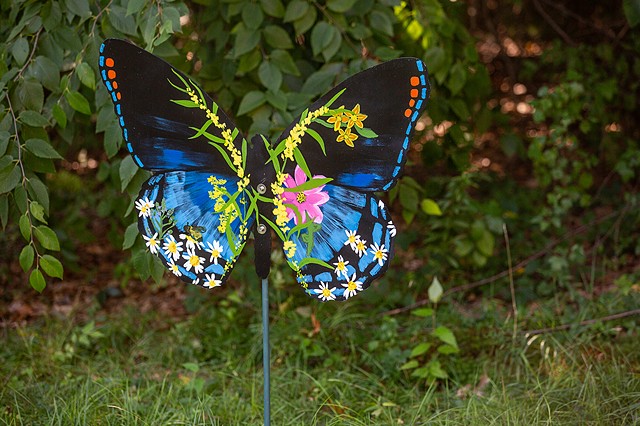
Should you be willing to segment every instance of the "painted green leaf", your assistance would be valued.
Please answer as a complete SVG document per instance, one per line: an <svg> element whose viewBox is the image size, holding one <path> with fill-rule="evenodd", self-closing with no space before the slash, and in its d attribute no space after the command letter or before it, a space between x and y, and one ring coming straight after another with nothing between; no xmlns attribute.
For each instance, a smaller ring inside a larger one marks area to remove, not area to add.
<svg viewBox="0 0 640 426"><path fill-rule="evenodd" d="M56 278L63 279L63 267L60 261L51 255L45 254L40 259L40 266L45 273L51 277Z"/></svg>
<svg viewBox="0 0 640 426"><path fill-rule="evenodd" d="M30 284L36 291L41 292L43 291L46 285L46 283L44 277L42 273L39 269L34 269L31 273L29 279Z"/></svg>

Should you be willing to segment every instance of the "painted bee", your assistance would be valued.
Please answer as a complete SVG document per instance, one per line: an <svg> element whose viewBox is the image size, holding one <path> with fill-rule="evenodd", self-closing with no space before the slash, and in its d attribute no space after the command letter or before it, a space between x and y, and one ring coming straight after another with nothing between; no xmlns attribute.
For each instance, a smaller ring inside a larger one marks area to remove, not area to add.
<svg viewBox="0 0 640 426"><path fill-rule="evenodd" d="M200 242L202 239L202 235L205 231L206 233L206 228L199 226L193 226L188 224L190 223L186 223L183 228L183 231L187 234L197 242Z"/></svg>

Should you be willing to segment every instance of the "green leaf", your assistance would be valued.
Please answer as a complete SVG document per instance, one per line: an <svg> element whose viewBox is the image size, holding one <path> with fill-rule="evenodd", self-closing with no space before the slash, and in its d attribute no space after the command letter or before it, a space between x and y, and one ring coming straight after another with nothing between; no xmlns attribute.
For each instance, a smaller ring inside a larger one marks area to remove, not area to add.
<svg viewBox="0 0 640 426"><path fill-rule="evenodd" d="M421 208L425 214L429 215L440 216L442 215L442 212L438 205L434 200L427 198L426 198L421 201Z"/></svg>
<svg viewBox="0 0 640 426"><path fill-rule="evenodd" d="M484 229L480 238L476 242L476 246L482 255L488 257L492 255L494 250L495 238L493 234L488 230Z"/></svg>
<svg viewBox="0 0 640 426"><path fill-rule="evenodd" d="M28 199L27 192L22 185L18 185L13 192L15 205L16 205L20 213L21 214L26 213L28 208Z"/></svg>
<svg viewBox="0 0 640 426"><path fill-rule="evenodd" d="M63 267L60 261L51 255L45 254L40 259L40 266L48 276L55 278L63 279Z"/></svg>
<svg viewBox="0 0 640 426"><path fill-rule="evenodd" d="M34 261L35 253L34 248L30 245L26 245L21 251L19 257L19 263L21 267L25 273L32 267Z"/></svg>
<svg viewBox="0 0 640 426"><path fill-rule="evenodd" d="M287 51L278 49L271 52L270 56L271 62L277 66L282 72L292 75L296 76L300 76L300 72L292 57Z"/></svg>
<svg viewBox="0 0 640 426"><path fill-rule="evenodd" d="M448 374L442 369L441 364L438 360L433 360L429 362L427 366L429 370L429 374L432 376L436 378L444 379L448 378Z"/></svg>
<svg viewBox="0 0 640 426"><path fill-rule="evenodd" d="M59 251L60 249L58 238L54 231L46 225L40 225L34 229L34 234L43 247L49 250Z"/></svg>
<svg viewBox="0 0 640 426"><path fill-rule="evenodd" d="M121 191L124 191L131 181L135 175L139 168L138 167L131 156L126 156L120 164L119 171L120 178L121 184Z"/></svg>
<svg viewBox="0 0 640 426"><path fill-rule="evenodd" d="M391 37L393 36L393 25L390 17L386 14L378 10L374 10L370 15L370 27L375 30Z"/></svg>
<svg viewBox="0 0 640 426"><path fill-rule="evenodd" d="M252 50L257 46L260 41L260 33L259 31L242 26L237 32L233 52L235 59L246 53Z"/></svg>
<svg viewBox="0 0 640 426"><path fill-rule="evenodd" d="M466 83L467 73L463 65L458 61L451 68L448 81L446 83L452 94L455 95L459 93Z"/></svg>
<svg viewBox="0 0 640 426"><path fill-rule="evenodd" d="M242 12L242 18L247 28L258 29L264 20L264 16L261 8L258 4L249 2L244 5Z"/></svg>
<svg viewBox="0 0 640 426"><path fill-rule="evenodd" d="M91 16L91 12L89 6L89 2L86 0L66 0L65 2L66 8L74 14L80 17L85 19Z"/></svg>
<svg viewBox="0 0 640 426"><path fill-rule="evenodd" d="M29 205L29 209L31 213L31 215L41 222L46 224L47 222L44 216L44 207L37 202L38 201L32 200Z"/></svg>
<svg viewBox="0 0 640 426"><path fill-rule="evenodd" d="M412 358L419 356L425 353L431 348L432 344L427 342L422 342L424 343L421 343L415 347L414 347L409 356Z"/></svg>
<svg viewBox="0 0 640 426"><path fill-rule="evenodd" d="M400 369L402 370L413 369L419 366L419 362L416 360L411 360L401 366Z"/></svg>
<svg viewBox="0 0 640 426"><path fill-rule="evenodd" d="M29 54L29 43L24 37L20 37L14 42L11 48L11 52L17 63L20 66L24 65L26 61Z"/></svg>
<svg viewBox="0 0 640 426"><path fill-rule="evenodd" d="M629 26L633 28L640 24L640 0L623 0L623 8L625 16L629 24Z"/></svg>
<svg viewBox="0 0 640 426"><path fill-rule="evenodd" d="M23 237L26 241L30 241L31 237L31 224L28 216L26 212L24 215L20 216L19 223L19 228Z"/></svg>
<svg viewBox="0 0 640 426"><path fill-rule="evenodd" d="M108 158L111 158L118 153L122 142L122 131L120 127L117 122L113 122L113 123L109 125L105 131L104 138L105 153L107 154Z"/></svg>
<svg viewBox="0 0 640 426"><path fill-rule="evenodd" d="M43 207L45 215L49 215L49 195L46 187L38 177L32 176L28 181L27 186L31 199L37 201Z"/></svg>
<svg viewBox="0 0 640 426"><path fill-rule="evenodd" d="M138 28L134 16L127 16L126 13L127 12L125 8L121 6L112 4L107 10L109 11L108 17L114 28L120 32L130 35L136 35Z"/></svg>
<svg viewBox="0 0 640 426"><path fill-rule="evenodd" d="M348 11L352 9L357 0L327 0L327 7L331 10L338 13L343 13Z"/></svg>
<svg viewBox="0 0 640 426"><path fill-rule="evenodd" d="M293 48L293 44L287 32L282 28L278 26L274 25L270 25L264 28L263 33L266 42L273 47L277 49L289 49Z"/></svg>
<svg viewBox="0 0 640 426"><path fill-rule="evenodd" d="M307 78L300 91L303 93L306 93L310 95L317 95L321 93L326 92L329 87L336 77L335 73L321 70L322 71L317 71L312 74Z"/></svg>
<svg viewBox="0 0 640 426"><path fill-rule="evenodd" d="M259 78L262 84L267 88L274 92L278 91L282 83L282 74L278 67L274 64L269 61L263 61L259 68L258 73Z"/></svg>
<svg viewBox="0 0 640 426"><path fill-rule="evenodd" d="M8 221L8 197L9 196L5 195L4 196L0 196L0 225L2 226L3 230L5 229Z"/></svg>
<svg viewBox="0 0 640 426"><path fill-rule="evenodd" d="M46 88L51 91L55 91L58 89L60 80L59 66L49 58L45 56L37 56L30 67L28 69L30 74Z"/></svg>
<svg viewBox="0 0 640 426"><path fill-rule="evenodd" d="M443 294L443 288L439 281L437 277L434 277L430 286L428 290L428 294L429 298L432 303L438 303L441 298Z"/></svg>
<svg viewBox="0 0 640 426"><path fill-rule="evenodd" d="M42 273L39 269L34 269L31 273L29 279L30 284L36 291L41 292L43 291L46 285L46 283L44 277Z"/></svg>
<svg viewBox="0 0 640 426"><path fill-rule="evenodd" d="M297 36L301 35L308 31L314 24L317 18L317 12L315 7L310 7L304 16L298 19L293 22L294 28Z"/></svg>
<svg viewBox="0 0 640 426"><path fill-rule="evenodd" d="M65 111L61 108L59 104L54 104L52 108L52 113L53 117L62 129L66 128L67 122L67 117Z"/></svg>
<svg viewBox="0 0 640 426"><path fill-rule="evenodd" d="M286 111L287 107L287 97L281 91L275 92L268 91L265 96L268 103L277 109L281 111Z"/></svg>
<svg viewBox="0 0 640 426"><path fill-rule="evenodd" d="M429 317L433 315L434 310L431 308L419 308L421 309L416 309L411 312L414 315L421 317Z"/></svg>
<svg viewBox="0 0 640 426"><path fill-rule="evenodd" d="M304 16L307 12L310 6L308 2L304 0L294 0L287 5L284 17L283 22L291 22L296 20Z"/></svg>
<svg viewBox="0 0 640 426"><path fill-rule="evenodd" d="M457 349L458 349L458 345L455 337L452 331L448 328L444 326L439 326L434 330L432 334L436 337L443 342L448 344Z"/></svg>
<svg viewBox="0 0 640 426"><path fill-rule="evenodd" d="M47 127L49 124L48 120L38 112L29 110L25 110L20 113L18 120L23 123L29 126L36 127Z"/></svg>
<svg viewBox="0 0 640 426"><path fill-rule="evenodd" d="M7 150L11 136L12 135L8 132L4 130L0 131L0 157L4 156Z"/></svg>
<svg viewBox="0 0 640 426"><path fill-rule="evenodd" d="M314 27L311 34L311 42L312 52L314 56L320 54L323 50L329 46L333 37L332 30L333 26L325 21L319 21Z"/></svg>
<svg viewBox="0 0 640 426"><path fill-rule="evenodd" d="M122 249L126 250L132 247L139 233L138 230L137 221L130 224L126 229L124 235L124 239Z"/></svg>
<svg viewBox="0 0 640 426"><path fill-rule="evenodd" d="M443 344L437 348L437 351L442 354L447 355L453 354L459 352L459 349L448 344Z"/></svg>
<svg viewBox="0 0 640 426"><path fill-rule="evenodd" d="M81 62L78 66L76 70L78 77L82 83L90 89L95 90L96 86L96 80L94 72L90 65L85 62Z"/></svg>
<svg viewBox="0 0 640 426"><path fill-rule="evenodd" d="M57 151L47 142L44 140L36 138L32 138L27 140L25 144L26 149L35 155L41 158L62 159L63 157L59 155Z"/></svg>
<svg viewBox="0 0 640 426"><path fill-rule="evenodd" d="M79 112L88 115L92 114L88 100L80 93L76 91L68 91L65 93L65 97L71 107L75 110Z"/></svg>
<svg viewBox="0 0 640 426"><path fill-rule="evenodd" d="M13 164L13 166L10 166L4 169L0 173L0 195L11 191L20 183L22 175L20 168L17 164Z"/></svg>
<svg viewBox="0 0 640 426"><path fill-rule="evenodd" d="M260 0L261 5L264 12L269 15L278 18L282 18L285 12L285 8L280 0Z"/></svg>
<svg viewBox="0 0 640 426"><path fill-rule="evenodd" d="M248 112L253 110L266 102L265 93L258 91L250 91L245 95L240 103L238 110L238 115L242 115Z"/></svg>
<svg viewBox="0 0 640 426"><path fill-rule="evenodd" d="M197 363L188 362L182 364L183 368L194 373L196 373L199 371L199 367Z"/></svg>
<svg viewBox="0 0 640 426"><path fill-rule="evenodd" d="M146 0L129 0L127 4L126 15L127 16L136 14L142 10L147 2Z"/></svg>
<svg viewBox="0 0 640 426"><path fill-rule="evenodd" d="M17 92L19 98L25 108L34 111L39 112L42 110L44 101L44 90L42 85L31 77L20 82Z"/></svg>

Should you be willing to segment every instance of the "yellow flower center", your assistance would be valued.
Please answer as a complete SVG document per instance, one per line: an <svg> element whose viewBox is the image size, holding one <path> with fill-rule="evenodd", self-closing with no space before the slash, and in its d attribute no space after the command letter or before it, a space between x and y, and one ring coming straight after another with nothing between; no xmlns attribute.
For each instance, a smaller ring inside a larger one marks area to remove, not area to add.
<svg viewBox="0 0 640 426"><path fill-rule="evenodd" d="M176 253L177 251L177 247L176 242L172 241L168 243L167 250L171 253Z"/></svg>
<svg viewBox="0 0 640 426"><path fill-rule="evenodd" d="M383 259L384 253L380 250L379 250L375 252L374 257L376 259Z"/></svg>
<svg viewBox="0 0 640 426"><path fill-rule="evenodd" d="M357 250L361 251L365 249L364 244L362 242L358 242L356 246Z"/></svg>
<svg viewBox="0 0 640 426"><path fill-rule="evenodd" d="M348 239L349 243L355 243L356 241L356 236L354 235L350 235Z"/></svg>
<svg viewBox="0 0 640 426"><path fill-rule="evenodd" d="M149 209L147 205L143 205L140 210L143 214L147 212Z"/></svg>
<svg viewBox="0 0 640 426"><path fill-rule="evenodd" d="M216 258L220 256L220 251L219 251L215 249L214 248L211 253L213 257L217 257Z"/></svg>
<svg viewBox="0 0 640 426"><path fill-rule="evenodd" d="M327 298L328 298L331 296L331 292L330 289L326 288L325 287L322 291L322 295Z"/></svg>
<svg viewBox="0 0 640 426"><path fill-rule="evenodd" d="M345 268L345 263L343 261L339 261L337 265L337 269L340 270L344 270Z"/></svg>
<svg viewBox="0 0 640 426"><path fill-rule="evenodd" d="M349 281L348 283L347 290L350 291L354 291L357 287L356 283L353 281Z"/></svg>
<svg viewBox="0 0 640 426"><path fill-rule="evenodd" d="M157 241L153 238L152 237L149 241L150 246L155 246L157 245Z"/></svg>
<svg viewBox="0 0 640 426"><path fill-rule="evenodd" d="M200 259L198 256L194 255L192 255L191 257L190 255L189 261L191 265L192 266L194 267L199 265L200 263Z"/></svg>
<svg viewBox="0 0 640 426"><path fill-rule="evenodd" d="M303 192L299 192L296 196L296 201L300 204L304 203L305 202L307 197L305 193Z"/></svg>

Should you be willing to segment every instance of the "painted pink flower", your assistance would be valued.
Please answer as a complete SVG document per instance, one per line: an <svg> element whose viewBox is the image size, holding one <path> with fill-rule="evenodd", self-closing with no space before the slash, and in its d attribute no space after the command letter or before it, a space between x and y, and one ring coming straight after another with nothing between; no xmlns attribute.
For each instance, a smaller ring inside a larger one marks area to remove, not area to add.
<svg viewBox="0 0 640 426"><path fill-rule="evenodd" d="M314 223L321 223L323 219L323 215L320 206L326 203L330 198L327 192L322 191L325 185L321 185L311 189L308 189L297 192L287 191L286 188L294 188L307 182L308 178L302 169L296 165L293 179L290 175L284 180L285 191L282 195L289 221L293 218L295 224L298 225L298 218L294 210L289 205L295 205L303 223L307 221L307 216L312 219ZM315 175L312 179L321 179L326 176L321 175Z"/></svg>

